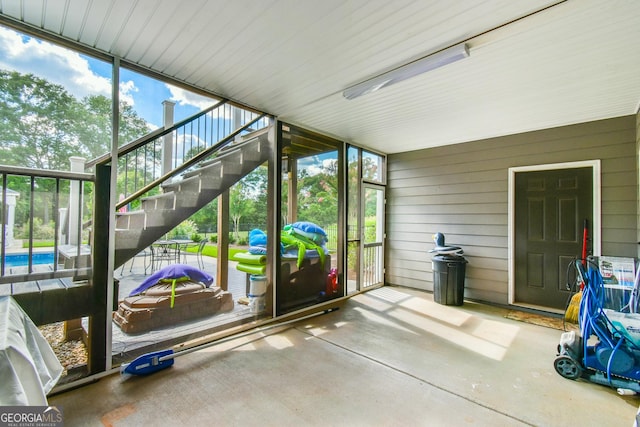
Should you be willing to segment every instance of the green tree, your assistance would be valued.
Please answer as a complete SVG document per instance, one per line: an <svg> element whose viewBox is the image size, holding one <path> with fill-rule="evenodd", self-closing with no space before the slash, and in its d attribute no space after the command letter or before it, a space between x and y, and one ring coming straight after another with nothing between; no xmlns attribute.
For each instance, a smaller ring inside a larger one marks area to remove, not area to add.
<svg viewBox="0 0 640 427"><path fill-rule="evenodd" d="M23 74L13 71L0 70L0 151L3 163L37 169L69 169L69 157L79 154L79 140L74 128L74 121L81 110L81 105L62 86L54 84L31 74ZM55 179L38 179L34 184L34 197L37 202L35 206L45 224L49 222L55 184ZM31 184L26 179L14 180L12 189L20 192L23 197L19 199L16 211L17 220L24 216L24 211L29 209L28 198L23 196L30 193Z"/></svg>
<svg viewBox="0 0 640 427"><path fill-rule="evenodd" d="M110 151L111 144L111 99L101 95L90 95L79 101L66 91L63 86L51 83L44 79L31 74L23 74L13 71L0 70L0 153L5 164L25 166L30 168L69 170L69 156L81 156L91 159ZM133 140L147 133L149 129L147 124L130 105L120 102L119 146Z"/></svg>
<svg viewBox="0 0 640 427"><path fill-rule="evenodd" d="M362 156L362 173L364 179L369 180L377 181L379 172L378 169L378 162L379 156L370 154Z"/></svg>
<svg viewBox="0 0 640 427"><path fill-rule="evenodd" d="M41 169L69 169L69 157L81 154L80 143L77 133L75 120L80 116L81 104L61 86L49 82L31 74L24 75L14 71L0 70L0 110L2 117L0 124L0 145L2 152L3 163Z"/></svg>
<svg viewBox="0 0 640 427"><path fill-rule="evenodd" d="M230 203L229 210L235 236L237 241L239 239L240 223L241 219L253 221L254 225L256 222L263 223L266 216L267 168L262 166L254 170L233 186L230 190ZM256 221L256 215L261 217L262 221Z"/></svg>
<svg viewBox="0 0 640 427"><path fill-rule="evenodd" d="M246 186L240 181L233 186L230 190L230 199L229 214L231 218L233 226L233 231L235 236L235 240L239 241L239 225L241 218L252 213L254 208L251 201L247 196Z"/></svg>
<svg viewBox="0 0 640 427"><path fill-rule="evenodd" d="M267 216L267 195L268 173L268 168L265 166L260 166L246 176L243 180L248 188L251 202L254 208L244 216L243 223L247 223L254 227L266 228Z"/></svg>
<svg viewBox="0 0 640 427"><path fill-rule="evenodd" d="M22 166L37 169L51 169L68 170L70 156L82 156L90 159L108 152L111 142L111 101L105 96L89 96L79 101L66 91L63 86L51 83L32 74L22 74L14 71L0 70L0 158L3 164ZM53 201L53 192L56 184L55 180L38 178L34 183L34 196L36 200L34 215L42 215L43 224L48 224ZM128 142L149 131L146 123L130 106L121 103L120 140ZM25 222L28 215L31 185L28 179L13 176L7 186L21 193L16 210L16 222ZM60 183L63 194L67 190L69 182L63 179ZM60 200L59 206L64 206L64 200ZM131 164L138 161L132 157Z"/></svg>
<svg viewBox="0 0 640 427"><path fill-rule="evenodd" d="M213 200L204 206L198 211L192 215L191 219L196 223L198 228L200 232L209 233L217 230L217 217L218 199Z"/></svg>
<svg viewBox="0 0 640 427"><path fill-rule="evenodd" d="M359 227L358 225L360 221L359 216L360 195L359 191L360 185L360 177L358 174L359 169L358 166L359 165L357 153L357 149L351 147L349 150L349 160L347 172L347 178L348 188L346 196L348 201L348 217L347 221L348 227L348 239L358 239Z"/></svg>
<svg viewBox="0 0 640 427"><path fill-rule="evenodd" d="M338 209L337 204L338 199L337 172L338 160L330 162L324 162L320 171L322 172L311 175L307 169L299 169L298 176L298 220L313 222L321 226L325 226L337 222Z"/></svg>
<svg viewBox="0 0 640 427"><path fill-rule="evenodd" d="M82 99L82 118L77 121L77 132L82 143L83 156L88 159L93 159L110 151L111 147L111 100L103 95L91 95ZM153 159L160 159L160 146L135 151L119 159L117 188L118 194L131 194L148 182L152 181L154 168ZM120 102L120 115L118 145L121 146L138 138L149 131L148 125L128 103ZM124 171L128 172L125 178Z"/></svg>
<svg viewBox="0 0 640 427"><path fill-rule="evenodd" d="M77 132L82 143L85 157L94 158L110 151L111 147L111 124L112 110L111 99L102 95L91 95L82 99L81 103L83 108L81 112L82 116L77 119ZM118 145L121 146L140 137L149 131L146 121L138 115L131 105L121 101L119 106L120 118L119 126Z"/></svg>

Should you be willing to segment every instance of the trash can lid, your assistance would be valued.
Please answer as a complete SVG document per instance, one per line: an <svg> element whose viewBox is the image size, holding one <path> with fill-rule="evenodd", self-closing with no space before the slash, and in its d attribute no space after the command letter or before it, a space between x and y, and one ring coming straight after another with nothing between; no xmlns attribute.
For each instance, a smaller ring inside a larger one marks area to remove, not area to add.
<svg viewBox="0 0 640 427"><path fill-rule="evenodd" d="M462 255L448 254L437 254L432 257L432 260L436 261L449 262L467 263L468 262Z"/></svg>
<svg viewBox="0 0 640 427"><path fill-rule="evenodd" d="M463 252L462 248L455 246L437 246L430 250L429 249L429 253L436 253L445 255L446 254L450 254L461 255Z"/></svg>

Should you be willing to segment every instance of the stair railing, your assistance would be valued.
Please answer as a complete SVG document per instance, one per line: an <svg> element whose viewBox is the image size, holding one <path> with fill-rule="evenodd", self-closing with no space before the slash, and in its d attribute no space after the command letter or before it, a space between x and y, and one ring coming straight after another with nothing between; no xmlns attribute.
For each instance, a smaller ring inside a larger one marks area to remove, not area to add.
<svg viewBox="0 0 640 427"><path fill-rule="evenodd" d="M61 209L66 212L66 208L74 209L73 215L81 219L91 214L91 206L85 206L85 194L91 191L87 186L93 186L94 177L92 174L53 170L37 170L21 167L0 165L0 218L9 218L8 194L12 179L22 179L26 193L18 196L26 200L27 216L27 235L22 237L26 241L23 250L10 248L8 238L11 234L8 229L10 225L3 221L0 226L0 285L13 283L9 294L15 293L14 285L25 282L32 282L39 286L36 281L43 280L84 276L89 275L91 270L90 255L90 248L83 244L89 237L83 236L80 221L74 224L75 230L69 230L68 217L61 214ZM47 240L52 240L51 259L40 265L36 265L35 258L38 253L37 242L35 218L39 217L35 212L43 212L45 208L49 210L52 226L43 223L43 233L47 234ZM23 254L24 261L20 259L20 267L10 267L7 259L11 252ZM71 207L68 198L75 196L77 203ZM72 233L77 241L68 241ZM77 187L72 195L72 187ZM0 288L0 295L5 293ZM75 262L82 259L83 263Z"/></svg>
<svg viewBox="0 0 640 427"><path fill-rule="evenodd" d="M261 114L253 120L241 127L237 129L214 145L200 152L190 159L174 169L154 180L117 203L116 209L120 209L142 196L169 179L185 171L208 157L224 148L236 139L235 137L248 130L253 124L257 123L267 115Z"/></svg>
<svg viewBox="0 0 640 427"><path fill-rule="evenodd" d="M232 105L228 101L223 100L167 128L160 128L118 148L118 192L121 196L116 208L121 209L147 193L151 195L160 191L154 189L163 182L182 172L228 145L238 135L267 127L270 122L266 114L252 111ZM163 138L172 134L172 155L173 159L171 171L161 171ZM108 153L84 164L86 169L110 163L112 157ZM241 124L232 131L230 117ZM183 163L179 164L179 159L183 159ZM250 127L256 125L255 129Z"/></svg>

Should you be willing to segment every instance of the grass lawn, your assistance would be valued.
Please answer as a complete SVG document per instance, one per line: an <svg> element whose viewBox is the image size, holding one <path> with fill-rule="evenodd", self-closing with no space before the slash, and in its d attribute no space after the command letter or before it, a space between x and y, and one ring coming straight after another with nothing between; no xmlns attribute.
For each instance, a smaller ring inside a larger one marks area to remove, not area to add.
<svg viewBox="0 0 640 427"><path fill-rule="evenodd" d="M203 255L211 257L217 258L217 246L214 244L206 244L203 250ZM39 241L33 240L33 247L54 247L54 241L43 240ZM246 247L229 247L229 259L232 259L235 254L239 252L246 252L249 248L245 246ZM196 253L198 248L195 246L189 246L186 250L191 253ZM23 243L23 247L28 247L28 241Z"/></svg>
<svg viewBox="0 0 640 427"><path fill-rule="evenodd" d="M217 258L217 246L213 244L207 244L204 248L202 253L206 256ZM239 252L245 252L249 249L246 247L229 247L229 259L232 259L235 254ZM187 248L187 252L192 252L194 253L198 251L196 246Z"/></svg>

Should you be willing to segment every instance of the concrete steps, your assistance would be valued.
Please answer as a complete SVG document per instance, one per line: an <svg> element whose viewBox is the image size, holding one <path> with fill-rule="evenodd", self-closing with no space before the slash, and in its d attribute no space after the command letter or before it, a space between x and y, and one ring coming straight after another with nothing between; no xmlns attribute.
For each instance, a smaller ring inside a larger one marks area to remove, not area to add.
<svg viewBox="0 0 640 427"><path fill-rule="evenodd" d="M116 213L116 267L121 265L140 251L150 245L233 185L268 159L272 141L271 128L267 128L249 135L247 138L235 141L212 159L201 163L195 168L161 185L159 194L142 198L140 210Z"/></svg>

